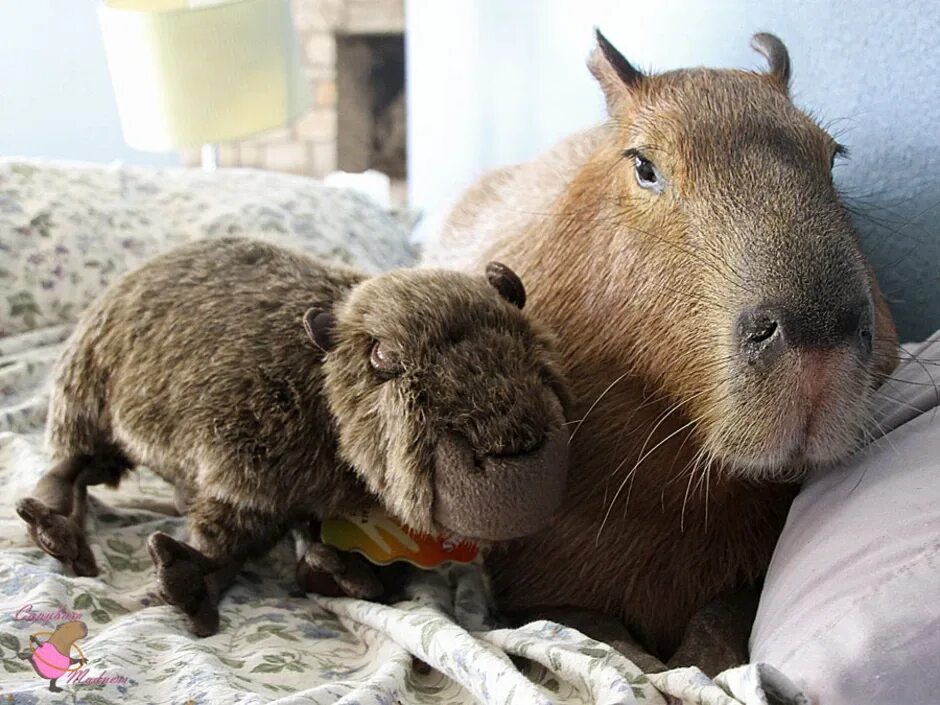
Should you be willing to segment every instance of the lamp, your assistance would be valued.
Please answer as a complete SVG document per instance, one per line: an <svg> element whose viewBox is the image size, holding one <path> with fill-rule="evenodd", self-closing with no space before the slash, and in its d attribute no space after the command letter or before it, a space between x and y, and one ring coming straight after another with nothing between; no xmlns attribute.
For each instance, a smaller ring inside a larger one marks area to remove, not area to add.
<svg viewBox="0 0 940 705"><path fill-rule="evenodd" d="M202 168L213 169L218 165L218 142L240 139L290 123L305 112L309 105L309 94L287 0L104 0L99 9L99 19L125 141L132 147L147 151L161 151L202 146Z"/></svg>

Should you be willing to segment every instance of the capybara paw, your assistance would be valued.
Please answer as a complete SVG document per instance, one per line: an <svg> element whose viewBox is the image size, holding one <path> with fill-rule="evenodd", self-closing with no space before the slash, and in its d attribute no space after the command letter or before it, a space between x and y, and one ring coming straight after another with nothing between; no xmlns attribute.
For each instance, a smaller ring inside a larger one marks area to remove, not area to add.
<svg viewBox="0 0 940 705"><path fill-rule="evenodd" d="M344 593L350 597L366 600L375 600L383 594L383 587L371 564L358 555L347 554L345 570L339 575L334 575L335 580Z"/></svg>
<svg viewBox="0 0 940 705"><path fill-rule="evenodd" d="M206 582L206 567L197 560L192 549L162 532L156 532L148 538L147 547L156 570L157 591L166 603L180 608L192 619L206 611L206 603L212 604ZM206 622L204 616L199 618L201 624ZM216 613L216 624L219 619Z"/></svg>
<svg viewBox="0 0 940 705"><path fill-rule="evenodd" d="M207 592L200 600L192 612L187 611L188 625L190 630L195 636L202 637L207 637L217 633L219 629L220 621L220 617L218 606L215 601L211 599Z"/></svg>
<svg viewBox="0 0 940 705"><path fill-rule="evenodd" d="M98 570L94 556L87 542L84 530L69 518L55 513L36 498L28 497L17 501L16 512L28 525L29 534L36 545L48 554L69 566L79 576L97 576Z"/></svg>
<svg viewBox="0 0 940 705"><path fill-rule="evenodd" d="M303 593L313 593L331 597L342 597L344 593L330 573L313 567L302 558L297 562L296 571L296 581L298 586Z"/></svg>
<svg viewBox="0 0 940 705"><path fill-rule="evenodd" d="M329 596L347 596L362 599L374 599L382 594L383 589L370 564L357 555L341 552L322 543L315 543L308 546L303 558L299 562L297 568L297 582L303 590Z"/></svg>

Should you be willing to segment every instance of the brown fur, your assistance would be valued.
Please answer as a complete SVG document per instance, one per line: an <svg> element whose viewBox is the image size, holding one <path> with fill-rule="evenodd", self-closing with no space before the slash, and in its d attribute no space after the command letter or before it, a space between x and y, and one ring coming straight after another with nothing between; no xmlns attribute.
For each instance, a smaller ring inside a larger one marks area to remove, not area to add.
<svg viewBox="0 0 940 705"><path fill-rule="evenodd" d="M18 508L40 546L86 575L97 572L81 528L85 485L118 482L129 468L144 464L175 485L188 519L191 546L157 533L148 542L164 598L186 611L197 634L213 633L218 627L217 597L247 558L265 553L290 527L379 504L414 530L499 540L540 528L560 501L566 468L563 401L566 393L550 338L499 291L522 288L507 267L486 278L451 272L403 270L369 278L352 270L324 265L302 255L247 239L197 242L155 259L116 284L85 313L58 366L50 407L47 442L57 464ZM372 597L381 588L361 561L316 544L304 557L312 569L329 573L346 593ZM487 497L491 515L461 514L442 477L464 473L474 478L473 491ZM377 342L401 359L402 371L391 379L379 374L370 361ZM547 500L523 499L542 511L519 518L518 475ZM469 452L460 462L440 450L456 445ZM302 320L318 343L333 347L322 351L306 336Z"/></svg>
<svg viewBox="0 0 940 705"><path fill-rule="evenodd" d="M551 528L491 557L498 600L508 609L569 606L603 611L623 618L645 645L665 659L674 653L694 612L726 591L758 583L766 568L795 489L779 480L797 480L806 468L842 459L858 445L871 392L895 364L896 337L891 317L829 175L835 141L792 104L786 92L790 64L781 43L762 37L755 42L774 65L769 74L699 68L642 76L614 51L595 50L589 65L605 93L611 118L607 124L571 138L533 162L493 172L465 194L424 260L469 268L496 256L528 280L531 311L557 332L576 401L569 496ZM757 365L738 336L742 312L770 304L781 308L790 327L775 336L780 357ZM655 164L665 186L657 193L639 186L630 150L637 150ZM842 332L844 311L859 311L857 334ZM874 329L873 352L868 353L862 337L864 328Z"/></svg>

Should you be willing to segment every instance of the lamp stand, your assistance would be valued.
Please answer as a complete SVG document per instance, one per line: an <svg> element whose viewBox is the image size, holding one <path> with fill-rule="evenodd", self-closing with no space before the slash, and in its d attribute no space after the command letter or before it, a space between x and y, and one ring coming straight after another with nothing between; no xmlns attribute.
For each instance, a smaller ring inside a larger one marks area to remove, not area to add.
<svg viewBox="0 0 940 705"><path fill-rule="evenodd" d="M218 144L204 144L201 148L201 165L203 170L208 171L213 171L217 169L219 165L219 148Z"/></svg>

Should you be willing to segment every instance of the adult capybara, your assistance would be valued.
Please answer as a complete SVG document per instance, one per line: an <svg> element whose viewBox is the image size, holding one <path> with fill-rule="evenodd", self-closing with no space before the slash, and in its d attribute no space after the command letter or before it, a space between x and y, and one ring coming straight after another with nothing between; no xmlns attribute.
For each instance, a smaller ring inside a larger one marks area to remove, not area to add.
<svg viewBox="0 0 940 705"><path fill-rule="evenodd" d="M97 574L96 564L82 528L87 484L118 483L129 468L144 464L175 485L190 531L189 545L157 532L148 541L162 597L186 612L193 632L204 636L219 629L218 596L248 558L264 554L292 527L379 507L413 531L491 541L513 538L543 527L562 500L567 466L567 431L562 408L567 394L551 338L522 313L526 289L508 268L492 262L481 275L410 269L370 277L350 269L326 265L301 254L248 239L200 241L157 257L113 286L85 313L67 345L54 380L46 440L56 463L17 508L38 545L85 576ZM382 587L361 558L315 542L303 559L352 595L372 598Z"/></svg>
<svg viewBox="0 0 940 705"><path fill-rule="evenodd" d="M663 658L674 654L695 612L720 595L758 583L764 574L798 479L809 469L847 457L862 441L870 395L896 362L896 336L892 319L831 177L831 165L845 149L792 103L788 94L790 63L785 47L774 35L757 34L752 45L769 60L768 73L699 68L654 74L640 73L599 33L589 66L604 92L610 119L602 126L574 136L533 162L493 172L466 193L426 252L425 261L473 269L491 257L508 263L529 283L531 312L557 332L576 401L568 497L551 528L490 559L499 602L510 610L570 605L620 616L643 644ZM747 632L731 650L740 657Z"/></svg>

